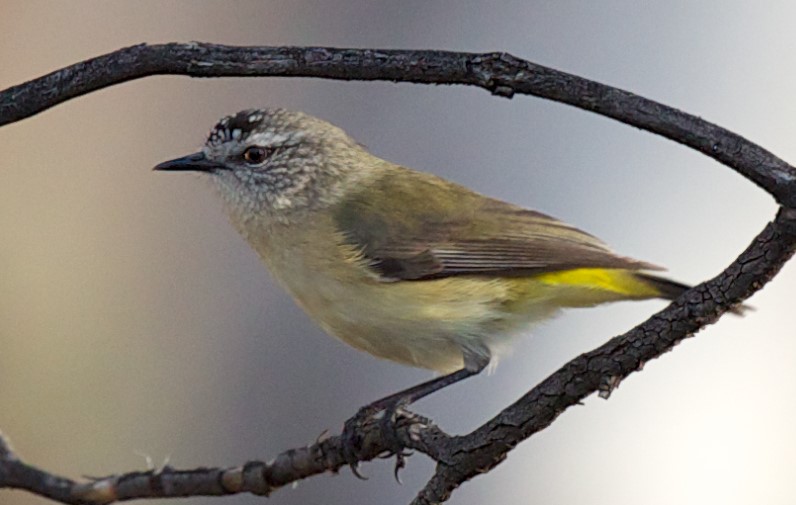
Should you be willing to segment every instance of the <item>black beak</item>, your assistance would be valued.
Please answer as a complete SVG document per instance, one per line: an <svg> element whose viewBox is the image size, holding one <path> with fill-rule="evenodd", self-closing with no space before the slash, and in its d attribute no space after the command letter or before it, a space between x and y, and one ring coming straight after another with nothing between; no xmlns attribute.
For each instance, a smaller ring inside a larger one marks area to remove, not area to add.
<svg viewBox="0 0 796 505"><path fill-rule="evenodd" d="M154 167L154 170L173 171L192 171L211 172L226 168L222 165L207 159L203 152L198 152L184 157L171 160L161 163Z"/></svg>

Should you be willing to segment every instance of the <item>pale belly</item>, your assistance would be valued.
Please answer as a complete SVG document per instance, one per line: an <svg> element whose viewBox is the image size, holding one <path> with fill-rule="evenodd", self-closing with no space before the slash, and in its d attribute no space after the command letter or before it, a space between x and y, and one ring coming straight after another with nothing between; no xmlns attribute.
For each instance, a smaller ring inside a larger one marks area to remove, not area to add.
<svg viewBox="0 0 796 505"><path fill-rule="evenodd" d="M433 280L384 282L356 259L356 252L342 249L337 240L329 236L319 239L324 233L304 227L292 227L257 233L261 237L269 237L267 241L250 241L273 274L304 310L327 332L354 347L380 358L442 372L456 371L464 366L464 354L490 359L504 353L513 337L527 331L533 322L550 317L557 309L543 296L517 306L516 280L495 278L455 277Z"/></svg>
<svg viewBox="0 0 796 505"><path fill-rule="evenodd" d="M316 274L308 276L292 277L290 281L279 279L302 308L329 333L350 345L378 357L414 366L445 372L462 369L464 352L483 355L487 359L503 354L512 338L528 328L533 321L548 318L556 309L543 303L529 311L524 309L519 315L507 309L510 296L508 284L500 279L490 280L460 277L423 281L385 282L370 278L344 282Z"/></svg>

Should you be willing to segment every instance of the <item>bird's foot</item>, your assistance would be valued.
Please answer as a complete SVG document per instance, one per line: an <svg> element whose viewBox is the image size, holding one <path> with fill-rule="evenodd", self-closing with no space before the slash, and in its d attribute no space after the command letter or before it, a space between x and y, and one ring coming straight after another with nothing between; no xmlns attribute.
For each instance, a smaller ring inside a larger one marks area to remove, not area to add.
<svg viewBox="0 0 796 505"><path fill-rule="evenodd" d="M358 478L364 480L368 479L359 472L360 454L363 442L361 432L364 425L380 411L380 409L371 404L359 409L356 414L345 422L342 434L343 444L343 455L353 474Z"/></svg>
<svg viewBox="0 0 796 505"><path fill-rule="evenodd" d="M380 423L381 432L387 443L390 448L389 452L384 456L385 460L395 455L396 460L394 470L394 478L401 485L400 472L406 465L406 458L413 454L412 451L406 450L398 434L398 429L397 422L402 413L403 407L409 404L408 399L399 399L385 408Z"/></svg>
<svg viewBox="0 0 796 505"><path fill-rule="evenodd" d="M406 451L398 435L396 423L401 413L401 409L409 403L408 399L401 398L385 404L381 402L375 402L359 409L357 413L345 422L342 435L344 452L344 457L355 476L361 479L367 480L359 471L360 454L363 448L362 429L368 423L374 420L375 416L382 412L381 418L378 420L381 433L388 448L388 453L383 457L387 458L395 456L396 462L394 473L396 480L401 483L399 472L406 466L406 457L413 453Z"/></svg>

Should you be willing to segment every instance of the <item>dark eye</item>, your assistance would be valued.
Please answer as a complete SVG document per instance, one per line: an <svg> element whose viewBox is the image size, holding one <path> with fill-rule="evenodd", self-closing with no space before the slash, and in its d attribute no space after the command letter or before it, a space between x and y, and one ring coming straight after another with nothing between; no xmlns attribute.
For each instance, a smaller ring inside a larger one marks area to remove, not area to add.
<svg viewBox="0 0 796 505"><path fill-rule="evenodd" d="M270 154L270 150L266 148L258 146L251 146L246 149L243 154L243 157L246 163L252 165L259 165L263 163Z"/></svg>

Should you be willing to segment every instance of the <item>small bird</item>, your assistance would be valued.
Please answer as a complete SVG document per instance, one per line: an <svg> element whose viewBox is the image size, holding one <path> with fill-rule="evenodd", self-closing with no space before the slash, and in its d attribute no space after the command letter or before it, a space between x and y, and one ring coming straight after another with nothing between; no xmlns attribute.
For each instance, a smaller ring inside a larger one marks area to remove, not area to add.
<svg viewBox="0 0 796 505"><path fill-rule="evenodd" d="M231 221L293 298L324 330L356 348L380 358L440 372L440 376L370 404L374 410L382 410L398 402L406 405L446 386L482 371L522 332L566 307L587 307L611 301L678 297L688 286L647 273L660 267L613 253L600 239L549 216L489 197L433 175L409 169L374 156L337 126L303 113L274 108L246 110L218 121L200 152L156 165L156 170L205 172L222 197Z"/></svg>

